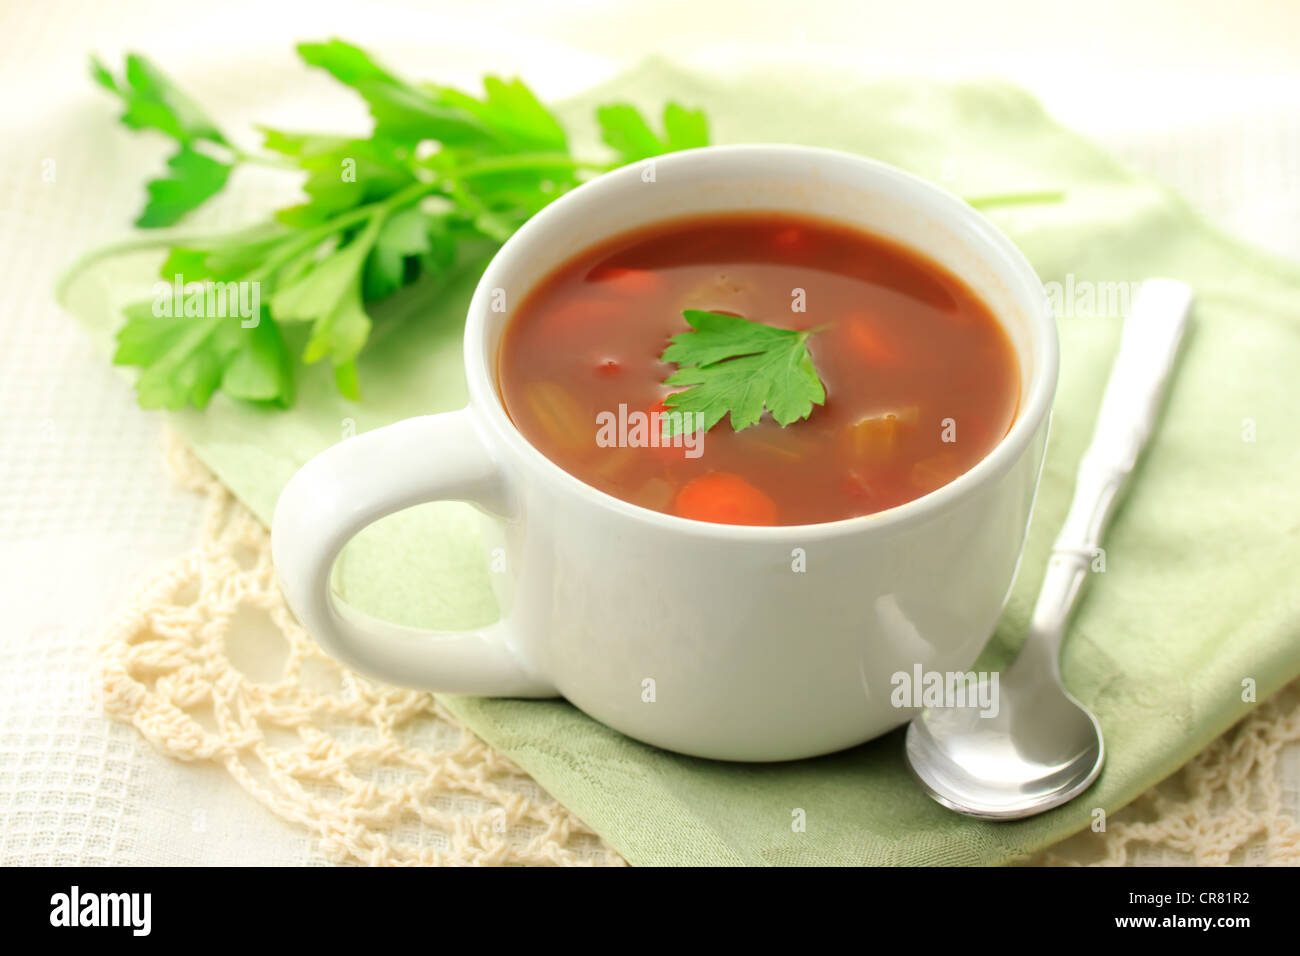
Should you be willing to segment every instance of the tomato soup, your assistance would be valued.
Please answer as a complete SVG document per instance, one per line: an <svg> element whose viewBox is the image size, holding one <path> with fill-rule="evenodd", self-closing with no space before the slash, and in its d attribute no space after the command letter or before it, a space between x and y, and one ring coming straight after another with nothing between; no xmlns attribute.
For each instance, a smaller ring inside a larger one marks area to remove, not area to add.
<svg viewBox="0 0 1300 956"><path fill-rule="evenodd" d="M595 488L645 508L698 520L736 524L793 525L834 521L888 509L932 492L971 468L1005 436L1016 415L1021 377L1012 343L989 309L958 277L906 247L834 222L775 213L728 213L671 221L622 235L578 254L546 277L512 311L502 338L498 363L498 384L508 415L527 440L559 466ZM784 329L810 330L805 343L826 397L805 418L782 426L766 411L757 424L736 431L728 415L707 431L682 430L670 441L659 424L668 396L686 387L665 384L678 365L660 360L672 337L695 333L682 314L689 309L721 313Z"/></svg>

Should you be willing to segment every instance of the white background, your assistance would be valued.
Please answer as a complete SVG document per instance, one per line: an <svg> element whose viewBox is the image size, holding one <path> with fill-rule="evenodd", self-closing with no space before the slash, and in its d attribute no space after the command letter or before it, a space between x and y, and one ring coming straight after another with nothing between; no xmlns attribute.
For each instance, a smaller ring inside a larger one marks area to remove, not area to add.
<svg viewBox="0 0 1300 956"><path fill-rule="evenodd" d="M158 756L130 729L98 718L89 690L93 650L110 618L143 581L196 541L200 504L170 486L161 461L161 420L136 408L131 391L50 298L58 270L83 249L124 236L139 206L142 180L163 163L163 144L116 128L117 108L86 77L86 56L93 49L115 67L126 48L146 52L230 127L254 118L294 126L306 100L322 126L365 122L361 109L294 64L292 42L338 34L373 49L387 62L418 77L467 83L484 72L519 72L547 98L578 90L649 54L675 56L725 71L729 64L759 58L789 72L832 62L864 71L936 75L1003 74L1035 90L1058 116L1183 192L1219 224L1286 255L1300 255L1300 2L1253 0L1034 2L713 2L709 0L426 3L185 3L175 0L0 2L0 395L0 863L118 862L312 862L319 857L303 836L264 812L216 767L182 765ZM205 215L221 223L239 212L236 200ZM53 158L56 182L42 182L42 162Z"/></svg>

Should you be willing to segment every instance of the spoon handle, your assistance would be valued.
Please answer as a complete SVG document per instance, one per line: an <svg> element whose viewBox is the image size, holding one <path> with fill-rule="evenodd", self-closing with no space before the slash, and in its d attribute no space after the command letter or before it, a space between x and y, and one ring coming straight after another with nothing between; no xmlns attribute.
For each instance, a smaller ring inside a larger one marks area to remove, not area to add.
<svg viewBox="0 0 1300 956"><path fill-rule="evenodd" d="M1093 561L1097 558L1104 531L1119 501L1120 494L1152 432L1186 326L1193 295L1190 286L1173 279L1155 278L1144 281L1123 327L1119 351L1106 386L1092 439L1080 462L1074 495L1065 521L1054 544L1044 583L1031 619L1030 634L1045 640L1052 651L1058 649L1065 624L1077 601Z"/></svg>

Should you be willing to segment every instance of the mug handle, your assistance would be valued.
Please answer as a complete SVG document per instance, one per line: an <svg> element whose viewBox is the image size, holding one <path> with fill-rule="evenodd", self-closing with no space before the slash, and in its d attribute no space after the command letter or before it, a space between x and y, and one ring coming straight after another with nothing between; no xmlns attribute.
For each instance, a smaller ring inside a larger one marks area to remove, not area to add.
<svg viewBox="0 0 1300 956"><path fill-rule="evenodd" d="M454 412L416 417L351 437L316 455L291 478L279 497L272 520L272 557L286 600L302 625L328 653L358 671L387 682L442 692L485 696L546 697L559 695L550 683L533 673L515 654L505 620L477 630L442 631L417 628L375 619L337 600L331 587L332 569L341 550L360 530L388 514L422 503L441 500L466 501L500 517L509 515L513 497L504 473L485 445L471 408Z"/></svg>

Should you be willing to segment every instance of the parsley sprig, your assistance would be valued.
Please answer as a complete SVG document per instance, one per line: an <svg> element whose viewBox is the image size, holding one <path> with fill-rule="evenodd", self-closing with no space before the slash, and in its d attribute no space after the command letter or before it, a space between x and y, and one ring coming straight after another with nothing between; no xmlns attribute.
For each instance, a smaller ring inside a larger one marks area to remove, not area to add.
<svg viewBox="0 0 1300 956"><path fill-rule="evenodd" d="M161 133L175 144L165 173L147 184L148 199L136 225L146 229L173 225L221 191L242 165L265 165L299 172L306 200L280 210L267 222L236 233L171 243L160 274L167 283L258 283L261 316L253 325L236 316L157 316L148 301L127 307L115 362L140 368L137 396L144 407L204 407L218 389L235 398L284 406L293 402L297 349L306 363L329 361L342 394L358 398L356 359L370 337L375 304L423 277L439 278L509 235L549 202L601 171L663 153L708 144L705 115L675 103L666 105L662 135L630 104L599 106L595 117L613 160L576 157L570 150L567 133L551 111L518 79L485 78L481 94L402 79L352 44L334 40L298 45L299 57L361 95L374 121L369 137L261 128L262 151L246 151L145 57L132 53L119 76L92 59L94 80L122 100L124 126Z"/></svg>
<svg viewBox="0 0 1300 956"><path fill-rule="evenodd" d="M758 423L765 409L783 426L808 417L814 406L825 403L825 390L807 347L808 338L819 330L786 330L725 313L689 309L682 314L693 330L673 336L660 361L677 364L679 369L668 377L664 384L689 386L666 397L665 404L673 412L691 412L693 421L708 431L729 414L732 428L737 432ZM661 417L664 434L671 437L687 417L669 414Z"/></svg>

